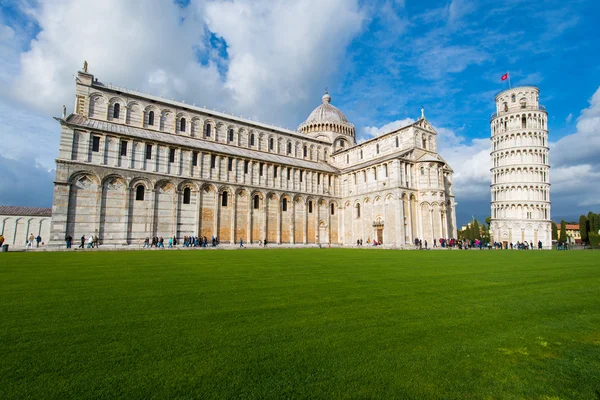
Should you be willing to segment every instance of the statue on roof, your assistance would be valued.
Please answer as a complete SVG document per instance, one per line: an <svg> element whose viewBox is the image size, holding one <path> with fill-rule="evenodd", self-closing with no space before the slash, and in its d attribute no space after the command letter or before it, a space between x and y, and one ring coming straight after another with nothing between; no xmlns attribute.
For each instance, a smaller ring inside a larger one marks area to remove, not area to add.
<svg viewBox="0 0 600 400"><path fill-rule="evenodd" d="M424 111L424 107L422 105L421 110L421 118L424 119L425 117Z"/></svg>
<svg viewBox="0 0 600 400"><path fill-rule="evenodd" d="M66 105L63 105L62 112L62 118L65 119L66 117Z"/></svg>
<svg viewBox="0 0 600 400"><path fill-rule="evenodd" d="M84 60L83 68L83 72L86 72L87 74L88 70L88 62Z"/></svg>

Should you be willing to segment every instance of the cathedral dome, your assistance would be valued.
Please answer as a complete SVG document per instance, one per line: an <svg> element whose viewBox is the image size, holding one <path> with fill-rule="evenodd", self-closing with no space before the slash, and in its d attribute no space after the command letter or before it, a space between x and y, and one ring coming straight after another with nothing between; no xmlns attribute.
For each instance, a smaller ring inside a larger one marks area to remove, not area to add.
<svg viewBox="0 0 600 400"><path fill-rule="evenodd" d="M322 98L322 104L317 107L309 116L305 122L307 124L323 122L339 122L348 123L348 121L342 112L337 108L330 104L331 96L326 92Z"/></svg>
<svg viewBox="0 0 600 400"><path fill-rule="evenodd" d="M331 96L326 92L322 98L322 104L312 111L307 120L300 125L298 131L318 137L320 133L327 132L337 134L347 135L352 137L352 142L354 142L354 126L350 124L344 114L337 108L330 104L331 100Z"/></svg>

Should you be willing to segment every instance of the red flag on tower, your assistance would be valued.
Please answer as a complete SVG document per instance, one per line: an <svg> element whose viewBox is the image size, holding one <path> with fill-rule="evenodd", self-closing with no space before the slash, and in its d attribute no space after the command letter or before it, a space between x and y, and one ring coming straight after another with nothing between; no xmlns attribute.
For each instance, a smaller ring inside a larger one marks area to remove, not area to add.
<svg viewBox="0 0 600 400"><path fill-rule="evenodd" d="M509 76L508 72L504 74L501 78L502 81L504 81L508 79L508 74Z"/></svg>

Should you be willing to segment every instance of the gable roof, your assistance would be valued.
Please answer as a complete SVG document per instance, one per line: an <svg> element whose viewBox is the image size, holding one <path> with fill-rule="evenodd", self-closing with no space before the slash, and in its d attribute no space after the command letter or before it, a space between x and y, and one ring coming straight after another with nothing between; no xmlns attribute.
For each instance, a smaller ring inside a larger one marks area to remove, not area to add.
<svg viewBox="0 0 600 400"><path fill-rule="evenodd" d="M0 205L0 215L21 216L33 216L50 217L52 213L52 208L29 207L21 206L16 206Z"/></svg>

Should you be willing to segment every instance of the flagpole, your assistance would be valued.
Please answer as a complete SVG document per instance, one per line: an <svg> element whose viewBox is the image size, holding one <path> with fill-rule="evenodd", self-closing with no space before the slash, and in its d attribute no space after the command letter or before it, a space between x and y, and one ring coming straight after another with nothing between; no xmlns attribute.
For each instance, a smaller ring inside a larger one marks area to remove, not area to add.
<svg viewBox="0 0 600 400"><path fill-rule="evenodd" d="M507 72L508 77L509 89L513 88L511 86L510 74L508 70Z"/></svg>

